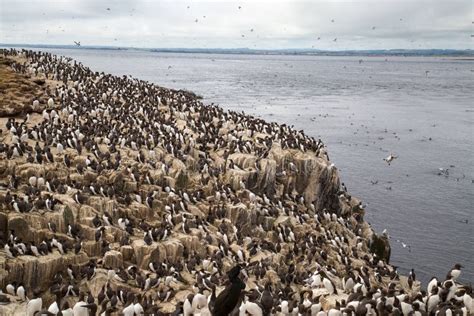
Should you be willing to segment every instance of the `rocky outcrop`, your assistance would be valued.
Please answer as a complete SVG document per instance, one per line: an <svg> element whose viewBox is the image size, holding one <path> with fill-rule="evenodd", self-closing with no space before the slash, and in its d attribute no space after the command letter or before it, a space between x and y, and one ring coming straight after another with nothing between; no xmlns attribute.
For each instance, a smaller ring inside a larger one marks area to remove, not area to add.
<svg viewBox="0 0 474 316"><path fill-rule="evenodd" d="M13 261L9 261L6 266L6 270L8 273L7 279L2 279L0 284L4 287L9 283L4 282L8 280L11 282L15 281L24 284L30 288L33 288L45 291L49 286L45 280L52 280L55 275L59 272L63 272L68 265L76 265L74 266L85 264L88 260L87 256L83 254L76 255L72 253L62 255L59 253L54 253L50 255L38 257L30 256L22 256Z"/></svg>

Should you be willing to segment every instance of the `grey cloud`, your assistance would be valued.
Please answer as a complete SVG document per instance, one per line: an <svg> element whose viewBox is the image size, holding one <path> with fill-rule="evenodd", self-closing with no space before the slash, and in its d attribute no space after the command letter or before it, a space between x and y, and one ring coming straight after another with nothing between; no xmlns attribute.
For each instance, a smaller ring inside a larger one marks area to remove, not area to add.
<svg viewBox="0 0 474 316"><path fill-rule="evenodd" d="M470 48L472 44L470 35L472 31L472 2L468 0L443 1L439 0L425 1L392 0L340 1L259 0L255 1L196 1L153 1L149 0L131 1L94 1L90 0L56 1L26 1L0 0L0 43L15 43L72 44L72 40L79 40L85 45L103 45L149 47L225 47L290 48L351 49L386 48Z"/></svg>

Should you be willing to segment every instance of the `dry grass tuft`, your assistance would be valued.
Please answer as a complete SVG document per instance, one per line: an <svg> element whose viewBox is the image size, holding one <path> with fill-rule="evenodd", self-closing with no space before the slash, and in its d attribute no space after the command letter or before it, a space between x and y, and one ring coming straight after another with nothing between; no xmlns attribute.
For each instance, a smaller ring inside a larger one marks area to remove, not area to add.
<svg viewBox="0 0 474 316"><path fill-rule="evenodd" d="M24 115L33 112L32 103L34 99L38 99L42 104L41 100L44 95L44 80L33 79L25 75L14 72L10 66L13 62L13 61L0 55L0 117L11 117Z"/></svg>

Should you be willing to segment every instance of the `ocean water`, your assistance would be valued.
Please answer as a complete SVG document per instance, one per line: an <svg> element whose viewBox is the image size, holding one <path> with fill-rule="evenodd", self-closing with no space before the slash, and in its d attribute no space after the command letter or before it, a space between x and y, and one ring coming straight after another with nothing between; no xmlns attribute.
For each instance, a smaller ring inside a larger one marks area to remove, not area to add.
<svg viewBox="0 0 474 316"><path fill-rule="evenodd" d="M166 87L191 90L204 97L204 102L218 104L227 109L242 111L273 121L288 123L325 142L331 159L338 168L342 179L351 194L360 198L366 206L366 219L379 232L386 229L391 237L392 253L391 263L405 274L412 268L425 285L433 275L443 279L451 267L458 262L464 266L461 278L464 282L474 282L474 106L474 61L441 58L387 57L326 57L187 54L75 49L47 49L52 53L72 57L95 70L120 75L130 75ZM389 166L382 160L391 153L399 157ZM449 169L449 175L439 175L439 168Z"/></svg>

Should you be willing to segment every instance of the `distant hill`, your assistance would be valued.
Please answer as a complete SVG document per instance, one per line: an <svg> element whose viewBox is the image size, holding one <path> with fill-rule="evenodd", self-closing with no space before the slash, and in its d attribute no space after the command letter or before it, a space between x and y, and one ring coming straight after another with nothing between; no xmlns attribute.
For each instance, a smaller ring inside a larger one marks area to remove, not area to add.
<svg viewBox="0 0 474 316"><path fill-rule="evenodd" d="M260 49L238 48L144 48L128 47L106 46L86 46L66 45L30 44L12 44L0 43L0 47L25 48L49 48L72 49L87 49L110 50L133 50L166 53L188 53L219 54L233 54L256 55L294 55L317 56L433 56L456 57L474 57L474 50L470 49L461 50L451 49L401 49L357 50L329 50L307 49Z"/></svg>

